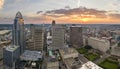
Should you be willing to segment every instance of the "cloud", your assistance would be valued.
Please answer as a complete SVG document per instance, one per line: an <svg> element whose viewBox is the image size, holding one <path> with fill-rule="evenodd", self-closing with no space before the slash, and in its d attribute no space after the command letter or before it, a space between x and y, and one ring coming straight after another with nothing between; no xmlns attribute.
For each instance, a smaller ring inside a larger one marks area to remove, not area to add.
<svg viewBox="0 0 120 69"><path fill-rule="evenodd" d="M36 14L39 14L43 12L44 11L40 11L36 12Z"/></svg>
<svg viewBox="0 0 120 69"><path fill-rule="evenodd" d="M66 8L62 9L58 9L54 10L46 11L46 14L51 15L55 15L55 14L68 16L71 15L78 15L82 17L84 15L92 15L93 17L93 15L97 18L102 18L106 17L106 15L107 11L94 9L90 9L85 7L78 7L80 8L67 9Z"/></svg>
<svg viewBox="0 0 120 69"><path fill-rule="evenodd" d="M65 7L60 9L49 10L45 12L44 12L40 15L47 17L48 18L49 16L50 19L54 19L60 22L62 21L66 21L67 20L69 22L120 22L119 18L120 20L120 14L117 12L119 11L117 11L113 13L114 12L111 12L116 10L108 11L104 10L100 10L92 8L81 7L77 8L72 8L72 10L69 6L69 9Z"/></svg>
<svg viewBox="0 0 120 69"><path fill-rule="evenodd" d="M109 14L109 17L115 19L120 19L120 14Z"/></svg>
<svg viewBox="0 0 120 69"><path fill-rule="evenodd" d="M0 9L2 9L4 2L4 0L0 0Z"/></svg>
<svg viewBox="0 0 120 69"><path fill-rule="evenodd" d="M66 9L70 9L70 6L65 6Z"/></svg>

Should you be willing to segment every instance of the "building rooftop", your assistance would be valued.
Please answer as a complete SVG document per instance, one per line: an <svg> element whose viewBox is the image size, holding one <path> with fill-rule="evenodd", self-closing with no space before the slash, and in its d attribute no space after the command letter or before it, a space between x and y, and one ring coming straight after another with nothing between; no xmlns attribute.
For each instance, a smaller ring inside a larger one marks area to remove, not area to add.
<svg viewBox="0 0 120 69"><path fill-rule="evenodd" d="M54 62L47 62L47 69L59 69L59 65L58 61Z"/></svg>
<svg viewBox="0 0 120 69"><path fill-rule="evenodd" d="M79 25L74 25L76 26L70 26L73 27L83 27Z"/></svg>
<svg viewBox="0 0 120 69"><path fill-rule="evenodd" d="M7 51L11 51L12 52L18 48L20 46L8 46L5 48Z"/></svg>
<svg viewBox="0 0 120 69"><path fill-rule="evenodd" d="M73 48L63 48L65 49L60 49L60 52L64 55L75 53L78 53L77 50L76 50Z"/></svg>
<svg viewBox="0 0 120 69"><path fill-rule="evenodd" d="M91 39L102 42L109 42L107 41L109 40L100 38L94 37L90 37L90 39Z"/></svg>
<svg viewBox="0 0 120 69"><path fill-rule="evenodd" d="M104 69L100 67L94 63L90 61L86 62L88 63L83 64L81 68L78 69Z"/></svg>
<svg viewBox="0 0 120 69"><path fill-rule="evenodd" d="M81 67L81 61L78 59L72 58L68 58L64 60L64 61L67 66L68 67L72 69L74 67L78 68Z"/></svg>
<svg viewBox="0 0 120 69"><path fill-rule="evenodd" d="M23 60L25 60L28 61L26 60L31 61L37 61L42 58L42 54L41 51L34 51L26 50L21 56L22 61Z"/></svg>
<svg viewBox="0 0 120 69"><path fill-rule="evenodd" d="M4 35L9 32L11 31L9 30L0 30L0 35Z"/></svg>

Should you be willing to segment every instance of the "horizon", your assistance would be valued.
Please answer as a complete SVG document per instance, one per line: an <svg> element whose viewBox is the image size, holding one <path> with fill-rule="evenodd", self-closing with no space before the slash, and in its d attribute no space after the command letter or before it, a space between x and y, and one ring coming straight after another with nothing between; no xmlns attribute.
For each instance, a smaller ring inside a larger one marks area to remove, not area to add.
<svg viewBox="0 0 120 69"><path fill-rule="evenodd" d="M19 10L22 13L23 17L24 20L26 24L30 24L31 23L35 24L44 23L51 23L52 20L54 20L57 22L55 23L62 24L70 23L79 24L120 24L120 8L119 10L120 5L120 1L118 0L114 0L110 1L106 0L99 0L101 1L94 0L90 1L86 0L77 0L75 1L71 0L67 1L63 0L59 1L59 2L55 0L50 1L48 0L38 0L34 1L30 0L23 1L25 0L0 0L0 24L4 23L7 24L12 24L14 20L15 15Z"/></svg>

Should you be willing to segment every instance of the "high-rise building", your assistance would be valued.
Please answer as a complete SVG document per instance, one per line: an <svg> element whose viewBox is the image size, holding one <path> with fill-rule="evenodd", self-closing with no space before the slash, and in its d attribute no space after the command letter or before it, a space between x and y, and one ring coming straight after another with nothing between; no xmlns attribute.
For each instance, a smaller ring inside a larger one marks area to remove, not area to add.
<svg viewBox="0 0 120 69"><path fill-rule="evenodd" d="M24 51L25 49L25 45L24 30L24 22L22 21L24 21L20 12L19 11L16 15L13 26L12 33L12 45L8 46L3 48L3 61L5 69L15 69L16 68L16 64L18 63L20 56Z"/></svg>
<svg viewBox="0 0 120 69"><path fill-rule="evenodd" d="M32 24L30 28L31 34L31 38L32 39L28 40L27 44L27 48L30 50L35 50L42 51L43 50L44 42L44 28L42 27L37 27L33 25Z"/></svg>
<svg viewBox="0 0 120 69"><path fill-rule="evenodd" d="M36 27L34 31L34 37L33 35L35 44L35 50L39 50L42 51L43 50L44 40L44 33L43 28L39 27Z"/></svg>
<svg viewBox="0 0 120 69"><path fill-rule="evenodd" d="M30 36L32 40L34 35L35 26L36 25L32 24L30 26Z"/></svg>
<svg viewBox="0 0 120 69"><path fill-rule="evenodd" d="M22 54L24 52L25 48L25 39L24 34L25 36L24 27L24 21L20 12L19 11L16 15L15 19L14 20L13 28L12 33L13 31L12 35L13 41L13 45L20 46L20 53Z"/></svg>
<svg viewBox="0 0 120 69"><path fill-rule="evenodd" d="M83 41L82 32L82 27L78 26L74 26L70 27L70 42L73 47L79 47L83 45Z"/></svg>
<svg viewBox="0 0 120 69"><path fill-rule="evenodd" d="M65 46L65 29L63 25L61 25L55 24L55 21L54 20L52 24L53 24L55 25L52 25L52 42L51 49L55 50L58 49L66 47Z"/></svg>

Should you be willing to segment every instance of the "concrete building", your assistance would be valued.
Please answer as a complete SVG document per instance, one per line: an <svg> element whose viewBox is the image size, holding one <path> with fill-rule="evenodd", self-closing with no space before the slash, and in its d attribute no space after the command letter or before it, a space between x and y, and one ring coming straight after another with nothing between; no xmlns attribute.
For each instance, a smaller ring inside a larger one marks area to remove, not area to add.
<svg viewBox="0 0 120 69"><path fill-rule="evenodd" d="M70 27L70 42L73 47L79 47L83 46L83 42L82 31L82 27L78 26L74 26Z"/></svg>
<svg viewBox="0 0 120 69"><path fill-rule="evenodd" d="M30 36L32 40L34 35L35 26L36 25L32 24L30 26Z"/></svg>
<svg viewBox="0 0 120 69"><path fill-rule="evenodd" d="M62 58L64 59L71 58L71 57L74 58L78 57L79 53L77 52L78 51L73 48L64 48L66 49L61 49L59 50Z"/></svg>
<svg viewBox="0 0 120 69"><path fill-rule="evenodd" d="M34 46L35 48L34 44L35 44L33 39L28 39L30 40L26 41L26 49L30 50L34 50L35 49Z"/></svg>
<svg viewBox="0 0 120 69"><path fill-rule="evenodd" d="M77 68L81 67L82 62L81 61L78 57L79 53L73 48L64 48L66 49L61 49L59 50L63 61L67 69L79 69Z"/></svg>
<svg viewBox="0 0 120 69"><path fill-rule="evenodd" d="M34 33L34 37L33 35L34 39L35 45L34 49L36 50L43 51L44 41L44 32L43 28L39 27L37 27L36 29L35 27Z"/></svg>
<svg viewBox="0 0 120 69"><path fill-rule="evenodd" d="M59 69L59 62L57 61L55 62L47 62L47 69Z"/></svg>
<svg viewBox="0 0 120 69"><path fill-rule="evenodd" d="M90 61L88 61L88 62L84 64L79 68L77 69L104 69L100 67L94 63Z"/></svg>
<svg viewBox="0 0 120 69"><path fill-rule="evenodd" d="M120 57L120 47L113 47L111 51L111 55L118 56Z"/></svg>
<svg viewBox="0 0 120 69"><path fill-rule="evenodd" d="M27 49L32 50L34 50L43 51L44 41L44 28L42 27L37 27L33 25L30 26L31 36L31 40L30 38L27 42Z"/></svg>
<svg viewBox="0 0 120 69"><path fill-rule="evenodd" d="M81 61L79 60L74 59L76 58L66 58L68 59L64 59L64 63L65 63L67 69L77 69L81 67Z"/></svg>
<svg viewBox="0 0 120 69"><path fill-rule="evenodd" d="M62 25L54 24L56 25L52 25L52 42L51 49L53 50L60 49L65 47L65 29L63 25Z"/></svg>
<svg viewBox="0 0 120 69"><path fill-rule="evenodd" d="M110 44L109 40L104 39L100 38L93 37L89 37L88 40L88 45L92 46L94 49L97 49L103 52L105 52L109 50L110 48Z"/></svg>

